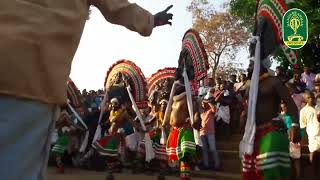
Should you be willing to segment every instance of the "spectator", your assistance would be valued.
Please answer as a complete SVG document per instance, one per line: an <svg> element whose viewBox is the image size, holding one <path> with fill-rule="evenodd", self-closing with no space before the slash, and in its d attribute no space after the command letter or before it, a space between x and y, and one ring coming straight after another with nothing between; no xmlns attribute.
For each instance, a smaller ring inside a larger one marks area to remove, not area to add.
<svg viewBox="0 0 320 180"><path fill-rule="evenodd" d="M84 97L88 95L87 90L85 89L83 89L82 93L82 97L83 95Z"/></svg>
<svg viewBox="0 0 320 180"><path fill-rule="evenodd" d="M308 137L308 145L310 153L310 159L313 169L314 173L314 177L318 179L320 178L320 170L319 172L320 164L320 125L319 121L317 117L317 113L315 107L315 101L314 94L306 90L305 95L305 99L307 103L307 105L301 109L300 114L300 127L302 128L306 128L306 130Z"/></svg>
<svg viewBox="0 0 320 180"><path fill-rule="evenodd" d="M291 83L287 83L286 85L288 88L289 92L295 103L299 111L303 108L305 104L304 102L304 98L303 94L295 85Z"/></svg>
<svg viewBox="0 0 320 180"><path fill-rule="evenodd" d="M276 77L280 78L279 79L283 84L288 80L286 75L282 67L281 66L277 66L279 67L276 67Z"/></svg>
<svg viewBox="0 0 320 180"><path fill-rule="evenodd" d="M222 84L222 80L221 77L216 77L215 84L215 90L218 90L221 84Z"/></svg>
<svg viewBox="0 0 320 180"><path fill-rule="evenodd" d="M203 157L202 155L204 167L206 169L210 168L209 167L209 159L208 155L209 151L212 153L212 157L214 162L214 169L219 169L220 167L220 161L216 147L215 130L215 118L216 108L213 103L214 102L214 98L212 96L210 92L209 91L202 102L202 107L204 111L201 114L201 120L202 120L201 124L202 128L200 130L200 135L202 143L202 151Z"/></svg>
<svg viewBox="0 0 320 180"><path fill-rule="evenodd" d="M237 84L237 76L233 74L231 75L230 76L230 82L234 85L236 82Z"/></svg>
<svg viewBox="0 0 320 180"><path fill-rule="evenodd" d="M239 125L239 119L240 113L238 109L239 109L238 105L239 101L238 102L237 96L235 92L233 86L234 88L234 83L230 82L228 82L228 84L227 89L229 93L229 97L230 103L229 101L230 117L230 127L232 131L238 130L237 129ZM236 80L236 77L235 78Z"/></svg>
<svg viewBox="0 0 320 180"><path fill-rule="evenodd" d="M300 75L297 73L296 72L293 76L293 78L289 80L289 83L295 84L294 85L297 89L298 91L303 92L306 88L306 84L303 82L302 81Z"/></svg>
<svg viewBox="0 0 320 180"><path fill-rule="evenodd" d="M241 74L240 77L240 82L235 84L234 88L235 90L236 95L238 102L236 110L236 116L238 116L239 123L238 124L240 132L242 130L243 130L244 125L245 113L246 104L245 99L245 95L246 91L248 88L250 84L250 82L245 74Z"/></svg>
<svg viewBox="0 0 320 180"><path fill-rule="evenodd" d="M311 72L309 67L307 66L304 67L304 71L301 75L301 81L305 83L306 84L306 88L310 91L313 91L314 87L315 79L316 75Z"/></svg>
<svg viewBox="0 0 320 180"><path fill-rule="evenodd" d="M97 94L95 98L96 108L97 106L99 110L100 108L100 104L102 101L102 97L98 95Z"/></svg>
<svg viewBox="0 0 320 180"><path fill-rule="evenodd" d="M315 84L314 93L316 98L320 98L320 74L319 72L316 76L315 80Z"/></svg>
<svg viewBox="0 0 320 180"><path fill-rule="evenodd" d="M301 175L300 156L301 158L301 147L300 143L293 143L290 138L290 130L292 127L292 121L291 117L287 114L288 108L287 110L287 105L283 102L281 102L280 107L281 119L283 119L285 124L287 128L288 133L290 142L289 147L290 157L293 169L292 174L293 179L300 179ZM303 132L301 129L301 133L303 136Z"/></svg>
<svg viewBox="0 0 320 180"><path fill-rule="evenodd" d="M235 84L234 86L234 90L237 95L239 101L242 101L243 96L244 98L245 92L249 84L247 82L247 78L245 74L241 74L240 77L240 82Z"/></svg>
<svg viewBox="0 0 320 180"><path fill-rule="evenodd" d="M230 129L229 125L230 123L230 110L229 106L230 102L229 91L225 89L225 85L223 84L221 84L219 89L214 93L215 100L217 103L217 116L216 114L217 120L217 128L219 132L218 135L224 134L227 139L229 138L230 134Z"/></svg>

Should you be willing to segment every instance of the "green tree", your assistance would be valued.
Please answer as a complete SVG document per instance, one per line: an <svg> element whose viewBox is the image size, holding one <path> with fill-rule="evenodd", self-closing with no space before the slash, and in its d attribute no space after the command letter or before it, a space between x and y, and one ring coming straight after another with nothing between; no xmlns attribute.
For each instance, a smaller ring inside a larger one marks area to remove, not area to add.
<svg viewBox="0 0 320 180"><path fill-rule="evenodd" d="M320 0L296 0L295 2L291 3L289 8L294 8L292 7L298 8L304 11L308 17L309 33L309 39L306 45L298 52L303 62L299 62L300 65L304 64L314 68L315 71L319 72L320 70L320 37ZM230 11L232 15L241 21L243 26L253 29L254 23L254 17L256 9L256 0L230 0ZM276 58L285 69L288 69L290 66L290 64L281 51L277 51L276 55L275 53Z"/></svg>
<svg viewBox="0 0 320 180"><path fill-rule="evenodd" d="M189 11L192 12L193 18L193 28L198 31L202 39L209 58L209 63L213 73L211 74L214 76L223 56L225 61L231 61L235 59L235 56L239 49L241 47L246 44L249 34L246 27L240 26L240 22L231 15L228 10L224 11L217 12L216 9L210 1L206 0L193 0L191 4L188 8Z"/></svg>

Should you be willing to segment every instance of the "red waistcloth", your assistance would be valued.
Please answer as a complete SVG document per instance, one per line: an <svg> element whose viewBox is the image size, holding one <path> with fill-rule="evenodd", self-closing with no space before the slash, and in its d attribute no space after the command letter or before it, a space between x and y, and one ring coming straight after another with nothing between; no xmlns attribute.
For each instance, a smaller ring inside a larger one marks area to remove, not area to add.
<svg viewBox="0 0 320 180"><path fill-rule="evenodd" d="M170 134L167 144L167 149L168 159L171 160L178 160L178 157L176 153L176 149L178 146L179 130L178 128L174 127L173 127Z"/></svg>

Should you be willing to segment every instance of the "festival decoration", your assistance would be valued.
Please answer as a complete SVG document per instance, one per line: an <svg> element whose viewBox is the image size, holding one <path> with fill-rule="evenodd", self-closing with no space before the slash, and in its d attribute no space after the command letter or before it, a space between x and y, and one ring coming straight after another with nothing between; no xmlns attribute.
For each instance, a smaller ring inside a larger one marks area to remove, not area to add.
<svg viewBox="0 0 320 180"><path fill-rule="evenodd" d="M208 79L207 72L209 68L208 57L201 39L198 32L192 29L189 29L184 35L182 42L182 49L186 49L189 53L191 57L194 70L195 74L195 79L193 80L190 79L192 88L194 94L197 94L198 90L200 87L200 81L203 80L204 85L208 85ZM183 63L181 58L179 60L179 64Z"/></svg>
<svg viewBox="0 0 320 180"><path fill-rule="evenodd" d="M257 3L257 16L261 16L267 18L267 19L272 25L273 30L276 37L276 40L282 49L289 62L293 64L297 63L298 57L297 52L287 47L283 42L282 21L284 14L289 10L288 5L285 0L258 0Z"/></svg>
<svg viewBox="0 0 320 180"><path fill-rule="evenodd" d="M176 68L165 68L157 71L156 73L152 74L150 78L149 77L147 81L148 83L148 95L152 94L151 93L154 89L156 84L158 84L162 81L166 79L171 80L175 80L176 72Z"/></svg>
<svg viewBox="0 0 320 180"><path fill-rule="evenodd" d="M144 75L141 70L136 64L131 61L127 60L122 60L118 61L110 67L107 73L104 85L106 89L109 89L113 84L119 74L120 73L125 76L126 81L128 82L132 90L132 93L135 101L137 105L140 109L146 108L147 106L147 83Z"/></svg>
<svg viewBox="0 0 320 180"><path fill-rule="evenodd" d="M70 77L69 80L67 82L67 93L68 99L72 102L70 102L73 107L76 108L80 107L82 104L82 98L81 94L79 90L75 84L71 79Z"/></svg>

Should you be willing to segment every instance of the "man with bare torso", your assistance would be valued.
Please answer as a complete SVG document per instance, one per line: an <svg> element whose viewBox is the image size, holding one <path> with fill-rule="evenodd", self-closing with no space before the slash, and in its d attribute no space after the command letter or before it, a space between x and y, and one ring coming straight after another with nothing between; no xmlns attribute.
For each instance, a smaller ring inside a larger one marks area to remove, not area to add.
<svg viewBox="0 0 320 180"><path fill-rule="evenodd" d="M172 109L170 117L170 123L171 127L191 127L190 119L187 103L186 93L181 93L181 94L174 96L173 99ZM198 129L200 128L200 118L199 107L198 103L194 100L193 102L194 116L194 121L192 125L193 128Z"/></svg>
<svg viewBox="0 0 320 180"><path fill-rule="evenodd" d="M193 132L193 128L200 129L200 125L201 121L198 104L196 100L193 100L194 117L194 121L191 125L190 121L190 117L188 109L186 92L178 92L173 98L172 110L170 114L170 119L171 131L169 135L166 147L169 162L170 161L180 161L180 175L181 179L189 179L190 167L190 162L196 153L196 145Z"/></svg>
<svg viewBox="0 0 320 180"><path fill-rule="evenodd" d="M269 180L280 179L289 179L290 175L289 142L286 129L282 120L278 118L279 104L282 99L287 104L288 112L292 119L292 126L290 134L290 139L294 142L299 142L298 110L294 103L294 102L285 86L281 82L278 78L269 75L267 69L261 66L261 69L259 79L259 86L254 88L258 88L258 94L256 106L256 127L253 153L250 155L244 155L243 160L243 168L242 176L244 180L258 179L261 178ZM252 63L248 70L252 72Z"/></svg>

